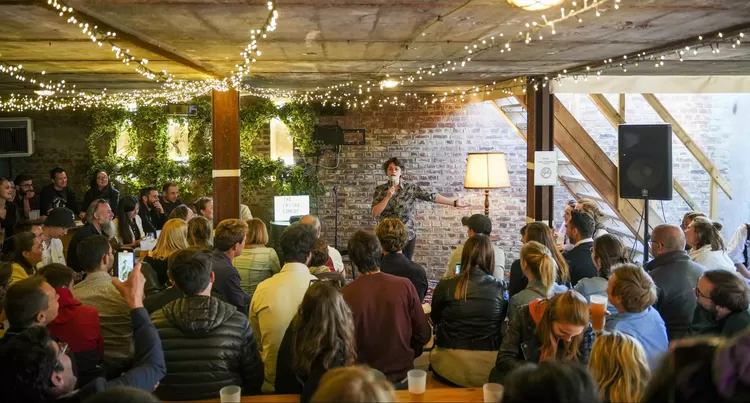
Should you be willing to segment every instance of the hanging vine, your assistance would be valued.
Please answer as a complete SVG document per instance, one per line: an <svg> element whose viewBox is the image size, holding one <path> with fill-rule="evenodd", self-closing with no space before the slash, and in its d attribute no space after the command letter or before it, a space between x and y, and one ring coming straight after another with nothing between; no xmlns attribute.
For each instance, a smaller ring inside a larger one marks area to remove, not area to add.
<svg viewBox="0 0 750 403"><path fill-rule="evenodd" d="M314 129L318 119L312 106L308 104L294 103L286 103L278 111L278 116L289 129L290 135L293 137L295 146L299 149L302 154L314 154L318 152L319 144L313 140Z"/></svg>

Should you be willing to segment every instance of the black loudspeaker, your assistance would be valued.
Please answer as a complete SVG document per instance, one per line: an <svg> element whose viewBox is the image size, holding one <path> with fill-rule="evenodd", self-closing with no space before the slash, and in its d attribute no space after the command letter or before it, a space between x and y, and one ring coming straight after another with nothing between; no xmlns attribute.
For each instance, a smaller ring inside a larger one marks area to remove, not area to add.
<svg viewBox="0 0 750 403"><path fill-rule="evenodd" d="M624 124L619 126L618 146L619 172L619 197L627 199L672 200L672 128L670 124L654 124L650 125Z"/></svg>

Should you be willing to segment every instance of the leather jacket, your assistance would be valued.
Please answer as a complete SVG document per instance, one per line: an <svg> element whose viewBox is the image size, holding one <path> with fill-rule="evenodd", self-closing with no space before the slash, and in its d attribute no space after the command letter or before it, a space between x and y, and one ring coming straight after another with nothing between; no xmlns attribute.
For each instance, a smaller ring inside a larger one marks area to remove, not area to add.
<svg viewBox="0 0 750 403"><path fill-rule="evenodd" d="M264 374L264 368L248 318L233 306L214 297L198 296L191 296L172 301L151 315L153 323L159 334L162 344L167 371L155 393L161 400L192 400L215 399L219 389L225 386L235 385L242 386L242 395L259 394Z"/></svg>
<svg viewBox="0 0 750 403"><path fill-rule="evenodd" d="M437 329L436 345L441 348L490 351L494 351L498 349L502 340L501 326L506 316L508 304L506 285L503 281L498 279L479 270L473 270L470 274L467 294L465 300L458 300L453 297L461 276L440 280L433 293L431 318Z"/></svg>
<svg viewBox="0 0 750 403"><path fill-rule="evenodd" d="M525 362L539 363L541 353L540 349L542 344L536 333L536 323L533 319L528 305L519 308L517 314L510 320L507 331L498 352L496 363L490 374L490 382L503 383L503 379L514 369ZM594 334L589 324L583 332L583 339L579 347L578 362L587 367L594 338ZM558 346L558 359L563 359L564 352L562 342Z"/></svg>

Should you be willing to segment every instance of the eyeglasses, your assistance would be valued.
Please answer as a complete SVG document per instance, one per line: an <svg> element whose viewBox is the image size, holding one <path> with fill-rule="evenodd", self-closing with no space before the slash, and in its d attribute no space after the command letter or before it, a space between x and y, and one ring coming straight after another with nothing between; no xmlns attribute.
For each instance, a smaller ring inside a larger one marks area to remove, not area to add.
<svg viewBox="0 0 750 403"><path fill-rule="evenodd" d="M702 297L708 299L710 299L710 297L703 294L702 293L697 286L693 288L693 289L695 293L696 297Z"/></svg>
<svg viewBox="0 0 750 403"><path fill-rule="evenodd" d="M60 349L60 350L57 356L57 358L58 362L61 358L67 351L69 347L69 346L67 343L63 342L57 342Z"/></svg>

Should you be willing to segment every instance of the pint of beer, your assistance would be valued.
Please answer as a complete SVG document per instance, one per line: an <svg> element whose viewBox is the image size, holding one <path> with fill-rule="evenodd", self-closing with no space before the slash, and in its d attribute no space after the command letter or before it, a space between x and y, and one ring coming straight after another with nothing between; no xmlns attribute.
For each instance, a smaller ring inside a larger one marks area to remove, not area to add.
<svg viewBox="0 0 750 403"><path fill-rule="evenodd" d="M594 331L599 331L603 330L604 325L605 321L606 309L608 298L602 295L590 295L590 301L591 323Z"/></svg>

